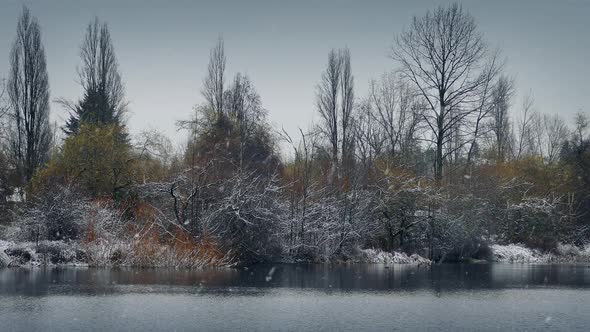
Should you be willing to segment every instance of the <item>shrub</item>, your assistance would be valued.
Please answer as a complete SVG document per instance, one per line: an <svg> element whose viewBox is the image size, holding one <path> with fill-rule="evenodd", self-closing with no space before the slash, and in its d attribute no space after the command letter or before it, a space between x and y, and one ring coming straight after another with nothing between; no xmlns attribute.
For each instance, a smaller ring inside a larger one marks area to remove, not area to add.
<svg viewBox="0 0 590 332"><path fill-rule="evenodd" d="M64 186L76 185L80 190L91 197L103 196L116 198L122 190L134 182L132 167L134 159L131 155L130 146L120 138L123 129L115 125L91 125L83 124L75 135L69 136L65 141L60 151L53 156L46 168L36 173L29 186L29 194L34 195L43 191L45 187L50 187L58 184Z"/></svg>
<svg viewBox="0 0 590 332"><path fill-rule="evenodd" d="M48 240L52 241L59 240L71 240L78 239L87 211L87 200L75 190L73 188L64 186L59 186L50 190L49 188L39 193L24 206L22 214L21 231L19 238L31 241Z"/></svg>

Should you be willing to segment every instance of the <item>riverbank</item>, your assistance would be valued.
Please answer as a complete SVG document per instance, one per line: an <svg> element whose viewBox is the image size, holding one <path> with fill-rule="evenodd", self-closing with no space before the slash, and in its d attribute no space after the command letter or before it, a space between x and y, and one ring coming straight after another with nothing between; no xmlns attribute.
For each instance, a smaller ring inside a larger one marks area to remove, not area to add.
<svg viewBox="0 0 590 332"><path fill-rule="evenodd" d="M491 256L490 260L494 262L513 263L565 263L586 262L590 262L590 245L587 245L581 248L572 245L559 243L552 252L543 252L537 249L528 248L522 245L518 244L501 245L495 244L490 246L491 252Z"/></svg>
<svg viewBox="0 0 590 332"><path fill-rule="evenodd" d="M391 253L375 249L363 249L359 251L358 256L352 260L356 263L361 263L384 264L388 265L393 264L408 264L427 265L431 264L431 260L423 257L417 254L408 255L405 253L399 252L395 252Z"/></svg>
<svg viewBox="0 0 590 332"><path fill-rule="evenodd" d="M182 268L216 266L230 267L234 265L232 259L205 260L196 256L179 259L178 254L166 246L161 246L159 252L152 250L149 260L146 255L141 261L135 256L133 247L119 242L108 249L106 245L91 245L74 242L52 241L41 241L37 244L32 242L17 242L0 240L0 267L20 267L59 266L96 266L101 267L118 266L141 267L165 267ZM355 256L344 262L353 263L384 264L388 265L395 264L409 264L428 265L432 261L416 254L408 255L404 253L396 252L391 253L373 249L359 249Z"/></svg>
<svg viewBox="0 0 590 332"><path fill-rule="evenodd" d="M209 267L230 267L235 264L230 257L219 253L205 245L196 248L189 246L180 246L156 245L145 246L140 243L119 241L114 243L110 243L98 241L84 244L73 241L67 242L61 241L17 242L0 240L0 267L76 266L109 267L121 266L130 267L194 268Z"/></svg>
<svg viewBox="0 0 590 332"><path fill-rule="evenodd" d="M59 241L42 241L38 243L26 242L21 242L17 243L9 241L0 240L0 267L15 267L22 266L31 267L53 265L84 266L88 266L86 252L76 243L66 243Z"/></svg>
<svg viewBox="0 0 590 332"><path fill-rule="evenodd" d="M233 267L236 263L227 257L203 252L182 251L166 246L155 249L151 247L151 252L135 253L139 250L131 245L123 243L111 244L82 244L75 242L52 241L28 242L16 242L0 240L0 267L76 266L112 267L116 266L178 268L219 267ZM490 246L491 255L487 261L505 263L563 263L590 262L590 244L582 248L570 245L559 244L553 252L544 252L517 244L502 245L494 244ZM380 264L390 265L401 264L430 265L432 261L419 255L396 252L391 253L375 249L359 249L354 257L342 262L351 263Z"/></svg>

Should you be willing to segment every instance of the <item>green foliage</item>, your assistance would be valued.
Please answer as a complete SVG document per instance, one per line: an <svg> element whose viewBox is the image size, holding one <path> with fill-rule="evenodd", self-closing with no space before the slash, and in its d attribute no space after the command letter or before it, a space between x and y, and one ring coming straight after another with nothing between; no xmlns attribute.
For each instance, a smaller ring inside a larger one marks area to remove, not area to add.
<svg viewBox="0 0 590 332"><path fill-rule="evenodd" d="M81 190L93 197L106 196L117 198L121 191L133 183L133 171L134 161L129 144L121 141L122 129L116 125L91 125L83 124L77 134L69 137L64 142L61 151L54 156L46 168L35 176L30 186L30 192L33 194L54 183L71 183L79 186Z"/></svg>
<svg viewBox="0 0 590 332"><path fill-rule="evenodd" d="M64 131L69 135L76 134L82 124L95 125L104 125L113 124L118 126L122 126L121 115L109 102L106 92L102 90L92 90L86 92L84 97L75 108L74 111L70 116L65 125ZM126 135L122 131L120 135Z"/></svg>

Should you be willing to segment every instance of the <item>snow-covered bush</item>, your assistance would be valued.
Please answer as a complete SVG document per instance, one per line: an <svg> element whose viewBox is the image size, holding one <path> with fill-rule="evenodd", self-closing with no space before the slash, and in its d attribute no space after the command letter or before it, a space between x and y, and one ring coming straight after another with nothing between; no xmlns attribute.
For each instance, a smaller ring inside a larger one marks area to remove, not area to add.
<svg viewBox="0 0 590 332"><path fill-rule="evenodd" d="M381 227L376 233L379 246L389 252L398 251L410 253L418 253L429 257L434 260L446 260L457 261L471 258L486 259L488 254L486 237L488 233L484 223L490 218L491 207L489 201L484 198L473 195L463 187L438 187L426 179L421 179L405 175L386 177L379 186L378 204L374 216L380 221Z"/></svg>
<svg viewBox="0 0 590 332"><path fill-rule="evenodd" d="M522 244L513 244L503 245L495 244L491 246L492 252L492 261L512 263L541 263L564 262L590 262L590 245L586 245L585 247L577 247L573 245L558 243L554 252L544 252L541 250L527 247Z"/></svg>
<svg viewBox="0 0 590 332"><path fill-rule="evenodd" d="M519 202L508 206L505 216L501 222L502 228L500 234L503 242L512 243L522 243L534 248L539 248L546 251L555 250L558 242L563 235L570 223L570 216L563 211L561 200L557 198L530 197Z"/></svg>
<svg viewBox="0 0 590 332"><path fill-rule="evenodd" d="M37 242L22 242L0 241L0 253L3 253L11 266L29 266L52 265L84 265L87 263L86 258L86 253L84 249L79 243L72 241L68 242L60 241L50 241L45 240Z"/></svg>
<svg viewBox="0 0 590 332"><path fill-rule="evenodd" d="M151 212L147 215L138 216L138 221L152 220L156 222L163 238L178 231L189 234L195 241L211 240L219 246L218 250L236 255L235 259L244 262L262 261L278 257L281 253L279 225L286 214L284 203L280 197L282 188L275 175L262 175L257 171L234 172L229 178L217 178L211 169L215 163L211 163L204 167L195 167L173 178L170 182L152 183L142 185L135 188L139 198L148 205Z"/></svg>
<svg viewBox="0 0 590 332"><path fill-rule="evenodd" d="M364 247L375 234L379 226L377 219L373 218L374 195L371 191L357 189L337 195L330 193L327 188L321 188L309 187L304 206L299 206L296 213L291 213L281 224L282 242L285 254L296 259L328 261L336 259L345 260L355 257L357 247Z"/></svg>
<svg viewBox="0 0 590 332"><path fill-rule="evenodd" d="M237 174L233 177L224 181L217 187L220 195L218 199L210 202L209 206L202 213L201 224L205 233L210 235L228 251L232 251L239 255L238 259L242 262L260 261L279 256L280 250L279 225L284 216L284 206L280 198L281 188L276 178L272 177L259 176L254 172Z"/></svg>
<svg viewBox="0 0 590 332"><path fill-rule="evenodd" d="M498 262L523 263L543 262L547 260L539 250L528 248L522 245L515 244L503 245L499 245L495 244L491 246L491 248L493 253L492 260Z"/></svg>
<svg viewBox="0 0 590 332"><path fill-rule="evenodd" d="M79 237L84 221L85 217L88 212L88 200L81 195L70 186L58 186L58 187L39 193L22 208L22 213L19 217L19 221L17 224L21 231L17 234L17 239L28 241L51 240L49 241L62 240L71 240Z"/></svg>
<svg viewBox="0 0 590 332"><path fill-rule="evenodd" d="M429 264L432 262L428 259L423 257L416 254L408 255L404 253L396 252L391 253L383 251L376 249L364 249L359 251L359 253L355 260L359 262L365 263L388 264Z"/></svg>

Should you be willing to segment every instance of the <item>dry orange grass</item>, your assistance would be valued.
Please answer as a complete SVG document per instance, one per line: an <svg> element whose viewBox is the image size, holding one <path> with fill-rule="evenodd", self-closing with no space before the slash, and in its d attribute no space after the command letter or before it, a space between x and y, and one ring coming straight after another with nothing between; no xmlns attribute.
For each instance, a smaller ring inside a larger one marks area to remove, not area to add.
<svg viewBox="0 0 590 332"><path fill-rule="evenodd" d="M215 240L206 234L196 238L187 230L173 223L162 225L160 212L148 204L140 202L133 205L133 220L120 222L119 231L111 232L109 237L102 236L102 230L97 230L99 214L93 211L86 223L83 239L84 244L88 252L91 265L106 266L121 265L125 266L191 268L214 266L229 266L233 264L232 254L221 250Z"/></svg>

